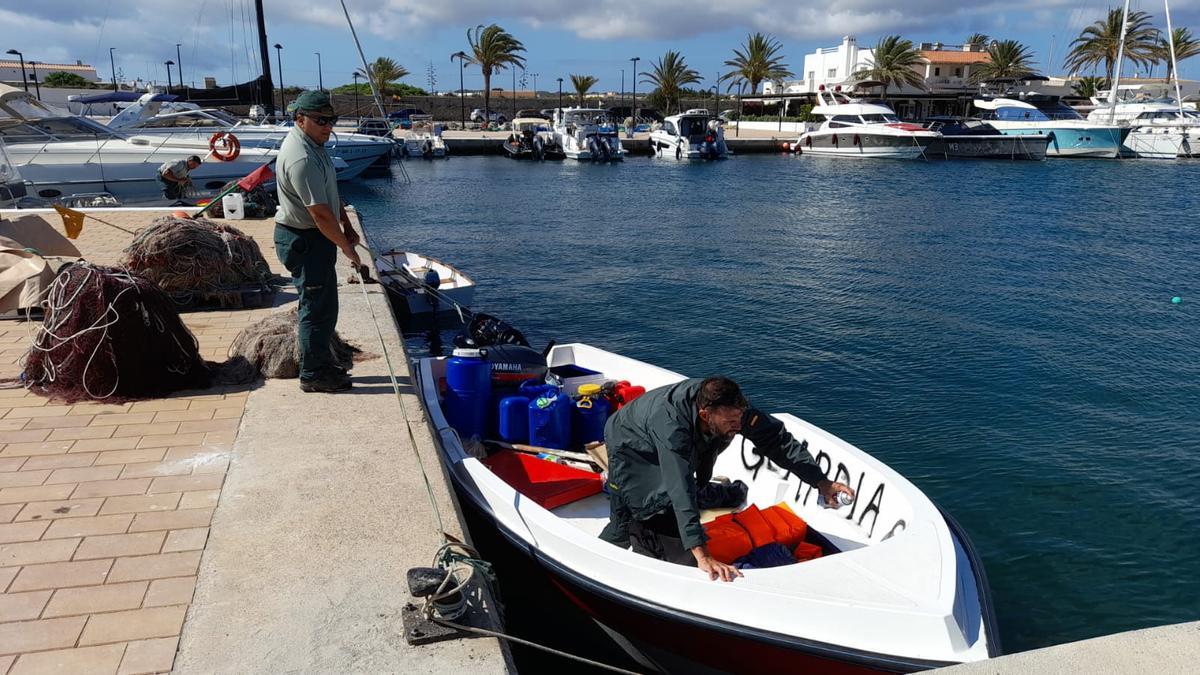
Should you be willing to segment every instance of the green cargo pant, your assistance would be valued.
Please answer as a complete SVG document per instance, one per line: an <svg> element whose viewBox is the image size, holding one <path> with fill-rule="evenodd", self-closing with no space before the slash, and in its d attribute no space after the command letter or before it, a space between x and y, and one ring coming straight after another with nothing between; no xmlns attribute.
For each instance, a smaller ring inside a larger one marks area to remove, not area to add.
<svg viewBox="0 0 1200 675"><path fill-rule="evenodd" d="M338 371L331 349L338 316L337 276L336 271L337 247L317 229L295 229L276 223L275 236L276 254L292 275L299 297L300 380L307 381L334 374Z"/></svg>

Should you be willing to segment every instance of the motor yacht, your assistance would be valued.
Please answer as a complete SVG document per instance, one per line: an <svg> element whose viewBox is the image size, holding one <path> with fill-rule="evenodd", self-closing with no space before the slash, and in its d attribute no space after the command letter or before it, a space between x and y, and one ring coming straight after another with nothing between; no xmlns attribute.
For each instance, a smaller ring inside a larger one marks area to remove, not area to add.
<svg viewBox="0 0 1200 675"><path fill-rule="evenodd" d="M403 144L404 154L408 157L430 159L447 157L448 148L442 136L440 126L434 126L432 115L422 115L414 114L409 117L409 128L405 130L398 128L393 130L393 136Z"/></svg>
<svg viewBox="0 0 1200 675"><path fill-rule="evenodd" d="M165 137L144 136L129 138L104 125L40 102L22 90L0 84L0 137L6 144L9 158L24 179L31 197L54 200L81 194L109 194L124 203L161 200L161 186L156 178L160 164L197 154L206 160L191 175L197 196L213 193L230 181L242 178L273 159L276 151L262 148L244 148L226 161L215 159L203 148L167 144Z"/></svg>
<svg viewBox="0 0 1200 675"><path fill-rule="evenodd" d="M1048 157L1115 158L1119 155L1121 146L1129 130L1116 124L1091 121L1083 118L1077 111L1063 103L1058 96L1030 92L1018 94L1014 97L982 97L974 100L973 105L979 112L978 117L1007 135L1030 134L1045 134L1053 136L1046 153Z"/></svg>
<svg viewBox="0 0 1200 675"><path fill-rule="evenodd" d="M619 140L616 122L611 119L607 110L598 108L568 108L556 112L555 137L567 158L585 161L622 161L625 152Z"/></svg>
<svg viewBox="0 0 1200 675"><path fill-rule="evenodd" d="M1047 134L1005 135L988 123L978 119L949 116L935 116L926 119L926 127L941 134L941 138L937 139L927 147L926 156L930 158L959 159L1005 159L1044 160L1051 137Z"/></svg>
<svg viewBox="0 0 1200 675"><path fill-rule="evenodd" d="M911 159L923 157L927 146L941 135L919 125L902 122L891 108L881 101L867 101L852 97L842 92L840 85L831 91L822 85L817 93L817 104L811 112L826 119L816 127L801 133L795 144L796 151L805 154L845 157L862 157ZM862 82L858 86L875 86L874 82Z"/></svg>
<svg viewBox="0 0 1200 675"><path fill-rule="evenodd" d="M1112 91L1103 91L1091 101L1097 106L1088 113L1088 120L1125 126L1130 129L1122 146L1122 154L1126 156L1154 159L1174 159L1200 156L1200 112L1182 105L1170 97L1166 86L1161 84L1135 84L1131 85L1119 85L1117 95L1112 97Z"/></svg>
<svg viewBox="0 0 1200 675"><path fill-rule="evenodd" d="M552 159L562 159L564 156L549 122L545 119L538 117L520 117L512 120L512 133L505 141L503 148L509 157L515 159L531 159L535 160Z"/></svg>
<svg viewBox="0 0 1200 675"><path fill-rule="evenodd" d="M720 120L710 115L708 109L692 109L680 114L666 117L663 122L650 132L649 138L652 151L658 156L679 159L725 159L730 153L725 140L724 131Z"/></svg>
<svg viewBox="0 0 1200 675"><path fill-rule="evenodd" d="M174 146L207 149L214 133L225 132L234 134L243 149L249 148L278 149L292 126L281 124L258 124L245 121L219 109L203 109L194 104L169 100L165 94L148 93L108 121L108 127L125 135L148 138ZM330 156L344 160L346 167L338 171L338 180L354 179L374 163L387 163L395 146L391 139L345 131L335 130L326 146Z"/></svg>

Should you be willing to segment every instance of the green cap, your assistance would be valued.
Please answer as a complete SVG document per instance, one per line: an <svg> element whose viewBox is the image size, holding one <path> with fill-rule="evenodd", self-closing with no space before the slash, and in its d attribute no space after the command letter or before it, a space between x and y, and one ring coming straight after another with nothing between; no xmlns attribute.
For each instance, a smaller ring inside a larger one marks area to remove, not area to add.
<svg viewBox="0 0 1200 675"><path fill-rule="evenodd" d="M323 91L305 91L296 98L294 102L296 110L304 112L322 113L331 115L335 114L328 93Z"/></svg>

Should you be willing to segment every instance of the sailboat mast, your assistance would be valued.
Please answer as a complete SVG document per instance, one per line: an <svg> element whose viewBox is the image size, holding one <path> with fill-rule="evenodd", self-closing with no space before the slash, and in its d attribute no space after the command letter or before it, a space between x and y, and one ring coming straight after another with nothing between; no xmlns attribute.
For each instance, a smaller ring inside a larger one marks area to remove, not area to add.
<svg viewBox="0 0 1200 675"><path fill-rule="evenodd" d="M1113 123L1115 119L1115 113L1121 69L1123 64L1123 57L1127 33L1130 0L1125 0L1117 55L1116 68L1113 75L1113 80L1110 84L1110 92L1108 102L1110 106L1109 124Z"/></svg>
<svg viewBox="0 0 1200 675"><path fill-rule="evenodd" d="M259 103L264 106L269 114L274 114L273 92L274 88L270 72L270 59L263 7L263 0L255 0L255 8L260 50L260 61L262 65L260 97Z"/></svg>
<svg viewBox="0 0 1200 675"><path fill-rule="evenodd" d="M368 75L367 79L372 91L374 100L378 108L381 117L386 118L387 116L382 100L381 95L376 85L375 78L370 76L372 72L367 63L366 59L344 0L341 0L341 4L359 54L361 62L363 66L363 72Z"/></svg>
<svg viewBox="0 0 1200 675"><path fill-rule="evenodd" d="M1176 101L1179 108L1180 118L1184 118L1181 92L1176 54L1176 47L1174 40L1173 31L1169 6L1169 0L1164 0L1164 7L1168 32L1168 37L1173 77L1176 94Z"/></svg>

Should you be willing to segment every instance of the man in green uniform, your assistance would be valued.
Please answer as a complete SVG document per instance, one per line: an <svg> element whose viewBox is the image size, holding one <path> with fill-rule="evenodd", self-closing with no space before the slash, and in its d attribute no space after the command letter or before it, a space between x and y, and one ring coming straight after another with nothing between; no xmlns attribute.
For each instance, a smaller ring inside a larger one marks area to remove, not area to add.
<svg viewBox="0 0 1200 675"><path fill-rule="evenodd" d="M853 497L854 491L844 484L828 480L807 449L786 430L782 422L749 406L735 381L721 376L704 379L690 379L650 391L622 408L608 420L604 431L609 460L610 521L600 538L624 548L632 545L635 552L680 564L697 566L714 580L731 581L742 574L736 568L711 558L705 545L706 538L696 501L697 487L709 483L717 456L739 432L755 446L753 451L797 475L804 482L814 486L827 501L836 505L839 492Z"/></svg>
<svg viewBox="0 0 1200 675"><path fill-rule="evenodd" d="M275 243L277 255L292 275L299 297L300 385L304 392L331 392L351 388L350 375L335 364L331 349L338 313L336 259L339 248L357 268L362 264L355 248L359 240L339 197L334 166L324 147L337 120L327 92L306 91L295 102L295 124L281 145L276 162L278 209L276 214Z"/></svg>

